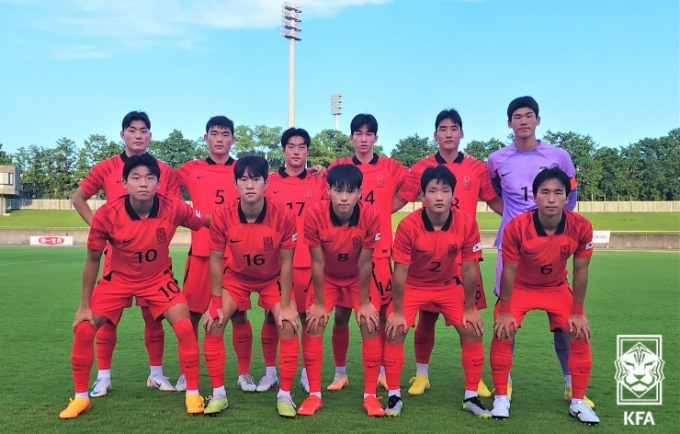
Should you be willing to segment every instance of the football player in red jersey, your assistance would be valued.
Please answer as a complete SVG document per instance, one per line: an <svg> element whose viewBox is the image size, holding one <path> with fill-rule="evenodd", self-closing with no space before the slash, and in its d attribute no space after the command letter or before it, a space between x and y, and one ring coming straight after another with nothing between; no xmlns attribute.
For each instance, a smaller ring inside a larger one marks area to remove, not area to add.
<svg viewBox="0 0 680 434"><path fill-rule="evenodd" d="M180 200L156 195L161 179L161 169L153 156L144 155L128 157L122 171L124 187L129 191L128 195L110 200L94 214L87 242L88 251L83 273L81 302L73 323L74 339L71 359L76 396L60 414L61 419L72 419L90 408L88 389L89 376L94 357L93 345L97 329L107 322L117 323L133 297L145 300L153 319L164 317L171 325L177 337L180 363L187 380L186 409L189 414L203 413L203 399L199 394L199 349L193 334L187 303L172 273L169 245L178 226L182 225L193 230L209 225L209 219ZM110 245L108 269L99 282L95 285L102 253Z"/></svg>
<svg viewBox="0 0 680 434"><path fill-rule="evenodd" d="M565 209L571 188L570 177L558 167L540 171L533 181L532 190L537 209L523 213L510 220L504 230L502 250L503 256L503 267L499 300L494 312L495 317L494 332L490 353L492 373L496 391L492 415L497 418L509 418L510 401L507 392L507 378L512 366L513 358L511 347L517 330L521 325L526 313L532 310L543 310L548 314L551 331L560 330L565 331L571 343L568 364L572 377L572 397L569 412L571 416L588 425L598 425L599 419L592 409L584 401L585 391L588 385L592 364L590 341L591 332L584 310L589 265L593 249L593 231L591 223L583 217ZM567 280L567 260L573 256L573 286Z"/></svg>
<svg viewBox="0 0 680 434"><path fill-rule="evenodd" d="M120 136L125 144L124 152L96 164L80 185L72 199L73 206L87 224L91 226L93 214L86 201L102 189L108 202L128 194L120 174L127 159L132 156L146 154L151 135L151 123L145 112L132 111L123 118ZM157 388L163 391L175 391L174 387L164 375L163 370L164 339L165 335L162 320L155 321L143 299L137 299L137 303L141 308L144 321L144 341L149 356L150 374L147 380L147 387ZM98 374L91 391L91 397L101 397L106 395L111 388L111 361L117 338L117 325L111 322L106 322L97 331L97 356ZM173 170L165 163L158 161L163 182L159 184L157 191L159 195L175 198L182 198ZM107 248L102 273L108 272L108 259L111 255Z"/></svg>
<svg viewBox="0 0 680 434"><path fill-rule="evenodd" d="M385 312L391 300L391 278L392 268L391 264L392 232L392 203L395 195L404 182L408 174L408 169L396 160L375 154L373 148L378 139L378 124L376 118L369 114L359 114L352 119L350 126L351 131L350 139L355 148L355 156L338 159L330 165L329 169L338 164L355 164L363 173L362 200L374 206L380 218L380 231L383 236L373 252L373 268L371 282L381 295L381 323L384 324ZM349 342L349 322L352 306L347 297L343 297L336 305L332 341L335 370L334 380L326 389L332 391L340 390L349 384L346 372L346 358ZM378 382L385 388L387 386L382 365ZM384 327L381 327L381 338L384 342Z"/></svg>

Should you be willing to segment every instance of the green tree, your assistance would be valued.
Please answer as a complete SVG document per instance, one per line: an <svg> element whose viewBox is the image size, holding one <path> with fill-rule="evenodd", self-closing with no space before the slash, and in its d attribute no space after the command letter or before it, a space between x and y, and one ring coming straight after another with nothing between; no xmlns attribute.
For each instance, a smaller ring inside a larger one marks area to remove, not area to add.
<svg viewBox="0 0 680 434"><path fill-rule="evenodd" d="M427 137L420 137L417 133L400 140L391 153L391 158L395 159L407 167L410 168L417 162L437 152L437 148Z"/></svg>
<svg viewBox="0 0 680 434"><path fill-rule="evenodd" d="M195 158L200 153L198 144L192 140L184 138L182 132L174 129L167 138L161 141L152 141L149 145L148 151L155 157L165 162L174 169L178 168L184 163Z"/></svg>
<svg viewBox="0 0 680 434"><path fill-rule="evenodd" d="M96 164L115 155L121 154L124 150L124 144L121 142L108 141L104 135L92 134L84 141L84 146L78 150L78 155L75 173L75 177L78 184L82 181Z"/></svg>
<svg viewBox="0 0 680 434"><path fill-rule="evenodd" d="M594 159L600 163L603 175L598 186L603 195L611 200L618 199L620 195L628 199L627 192L631 183L626 177L625 173L626 169L624 160L619 149L606 147L600 147L595 153ZM583 197L586 200L590 200L590 198Z"/></svg>
<svg viewBox="0 0 680 434"><path fill-rule="evenodd" d="M340 132L333 129L324 129L312 138L312 142L308 161L311 166L318 164L327 167L334 161L340 158L355 155L354 147L347 136Z"/></svg>
<svg viewBox="0 0 680 434"><path fill-rule="evenodd" d="M236 142L233 147L233 151L239 159L242 155L250 154L264 156L268 161L270 165L270 170L274 171L283 166L284 160L281 151L280 140L283 129L280 127L269 127L262 125L258 125L253 128L244 125L240 125L235 128Z"/></svg>
<svg viewBox="0 0 680 434"><path fill-rule="evenodd" d="M589 201L591 197L597 199L603 197L602 193L599 188L600 183L603 174L601 161L595 159L596 156L597 146L593 139L588 135L583 135L573 132L552 132L548 130L543 138L554 145L567 151L571 157L577 172L576 176L578 185L579 195Z"/></svg>
<svg viewBox="0 0 680 434"><path fill-rule="evenodd" d="M486 162L490 154L505 147L505 145L499 140L495 138L491 138L491 139L487 141L473 140L464 147L464 151L471 156L481 161Z"/></svg>
<svg viewBox="0 0 680 434"><path fill-rule="evenodd" d="M31 144L28 148L20 147L14 155L15 164L21 169L21 181L25 198L45 198L49 188L48 181L52 168L52 163L53 157L48 149Z"/></svg>
<svg viewBox="0 0 680 434"><path fill-rule="evenodd" d="M7 154L6 152L2 150L3 145L4 144L0 143L0 165L10 165L12 164L12 160L11 155Z"/></svg>
<svg viewBox="0 0 680 434"><path fill-rule="evenodd" d="M78 183L76 179L75 173L77 169L77 154L75 142L67 138L62 138L58 140L55 148L47 151L51 154L49 167L50 171L46 186L46 193L49 198L56 198L61 199L66 198L72 195L78 187Z"/></svg>

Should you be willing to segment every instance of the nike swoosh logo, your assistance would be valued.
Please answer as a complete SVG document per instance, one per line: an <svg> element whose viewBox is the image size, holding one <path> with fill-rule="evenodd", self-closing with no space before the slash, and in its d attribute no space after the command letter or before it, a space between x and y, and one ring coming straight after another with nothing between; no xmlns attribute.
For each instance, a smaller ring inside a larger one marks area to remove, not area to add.
<svg viewBox="0 0 680 434"><path fill-rule="evenodd" d="M513 172L511 171L509 172L503 173L502 172L501 177L504 177L510 174L511 173Z"/></svg>
<svg viewBox="0 0 680 434"><path fill-rule="evenodd" d="M376 368L380 365L375 364L377 365L367 365L367 368L371 369L372 368Z"/></svg>
<svg viewBox="0 0 680 434"><path fill-rule="evenodd" d="M136 237L134 238L129 239L125 239L121 242L124 244L126 244L134 240L135 239L136 239Z"/></svg>
<svg viewBox="0 0 680 434"><path fill-rule="evenodd" d="M230 243L237 243L242 241L244 240L234 240L230 239L230 241L229 239Z"/></svg>

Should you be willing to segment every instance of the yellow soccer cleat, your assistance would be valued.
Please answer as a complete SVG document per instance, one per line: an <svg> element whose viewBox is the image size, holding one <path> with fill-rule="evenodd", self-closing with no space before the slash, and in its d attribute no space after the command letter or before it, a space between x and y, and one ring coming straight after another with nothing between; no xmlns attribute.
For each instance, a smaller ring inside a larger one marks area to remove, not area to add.
<svg viewBox="0 0 680 434"><path fill-rule="evenodd" d="M480 397L485 398L490 398L492 397L492 393L489 389L482 378L480 381L478 387L478 393Z"/></svg>
<svg viewBox="0 0 680 434"><path fill-rule="evenodd" d="M409 395L415 396L424 394L425 390L430 388L430 384L428 376L421 374L411 378L410 377L409 384L412 384L408 391Z"/></svg>
<svg viewBox="0 0 680 434"><path fill-rule="evenodd" d="M187 413L191 415L200 414L204 413L204 398L199 395L186 395L185 399L185 403L187 411Z"/></svg>
<svg viewBox="0 0 680 434"><path fill-rule="evenodd" d="M348 377L344 374L336 373L333 381L327 388L328 391L339 391L343 389L345 387L349 385Z"/></svg>
<svg viewBox="0 0 680 434"><path fill-rule="evenodd" d="M89 398L69 398L69 405L59 415L60 419L72 419L78 417L82 413L90 409L90 402Z"/></svg>
<svg viewBox="0 0 680 434"><path fill-rule="evenodd" d="M564 400L568 402L571 402L572 398L572 388L565 388L564 395ZM584 395L584 396L583 400L586 405L592 409L596 408L594 402Z"/></svg>

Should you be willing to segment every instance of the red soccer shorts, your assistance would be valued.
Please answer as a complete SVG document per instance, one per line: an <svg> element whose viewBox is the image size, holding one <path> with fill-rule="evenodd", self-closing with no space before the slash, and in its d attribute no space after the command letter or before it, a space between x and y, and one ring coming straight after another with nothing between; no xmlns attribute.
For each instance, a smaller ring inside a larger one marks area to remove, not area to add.
<svg viewBox="0 0 680 434"><path fill-rule="evenodd" d="M392 272L392 265L390 256L383 258L373 258L371 281L370 283L372 288L371 291L376 290L381 298L381 306L387 305L391 302L392 296L391 282ZM343 293L338 301L337 306L348 308L353 308L349 296L344 289Z"/></svg>
<svg viewBox="0 0 680 434"><path fill-rule="evenodd" d="M463 285L454 284L449 286L424 289L406 285L404 290L403 311L408 327L413 327L416 315L422 308L430 303L444 316L447 325L462 325L462 316L464 311L465 297ZM387 318L393 311L393 304L391 303L387 311Z"/></svg>
<svg viewBox="0 0 680 434"><path fill-rule="evenodd" d="M211 290L209 270L209 257L201 257L188 255L186 259L183 286L183 291L191 312L202 314L208 310L210 304L211 294ZM226 258L223 258L223 271L226 266Z"/></svg>
<svg viewBox="0 0 680 434"><path fill-rule="evenodd" d="M93 313L105 317L116 325L120 319L123 309L129 306L133 297L144 301L149 308L154 319L158 319L169 308L180 303L187 303L173 274L169 269L165 273L143 283L133 284L119 280L114 273L110 280L101 279L93 290L90 306Z"/></svg>
<svg viewBox="0 0 680 434"><path fill-rule="evenodd" d="M329 314L338 305L341 300L346 305L353 309L357 312L360 306L360 297L359 282L355 277L345 278L333 278L332 276L324 275L324 302L326 310ZM369 289L370 301L378 311L381 305L380 303L381 297L376 288L370 284ZM306 308L311 307L314 302L314 292L310 291L307 296L306 303Z"/></svg>
<svg viewBox="0 0 680 434"><path fill-rule="evenodd" d="M258 305L264 309L268 314L274 305L281 301L281 290L279 278L278 274L273 281L265 282L257 282L247 281L238 278L228 271L223 274L223 287L229 294L240 311L248 311L251 307L251 303L250 299L251 293L258 293ZM294 292L291 292L291 299L294 303Z"/></svg>
<svg viewBox="0 0 680 434"><path fill-rule="evenodd" d="M297 304L298 313L305 313L305 302L310 291L313 297L313 287L311 283L311 268L294 268L293 273L293 296L290 298L301 301Z"/></svg>
<svg viewBox="0 0 680 434"><path fill-rule="evenodd" d="M477 261L477 272L478 278L477 283L476 300L475 305L478 310L482 310L486 308L487 304L484 289L479 261ZM421 309L425 311L436 313L440 313L439 309L432 303L429 303Z"/></svg>
<svg viewBox="0 0 680 434"><path fill-rule="evenodd" d="M561 329L568 330L568 319L572 312L573 294L572 289L567 283L555 287L537 290L531 290L518 287L514 287L511 299L510 312L520 328L526 313L532 310L544 310L548 315L551 332ZM494 312L494 319L500 314L500 303L497 302Z"/></svg>

